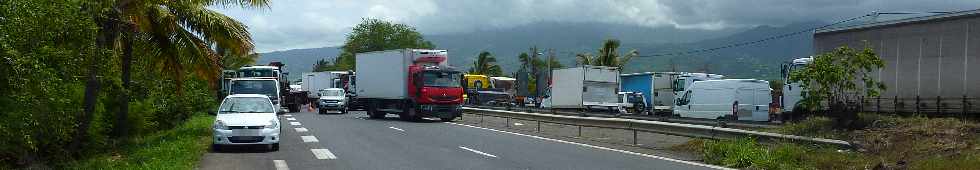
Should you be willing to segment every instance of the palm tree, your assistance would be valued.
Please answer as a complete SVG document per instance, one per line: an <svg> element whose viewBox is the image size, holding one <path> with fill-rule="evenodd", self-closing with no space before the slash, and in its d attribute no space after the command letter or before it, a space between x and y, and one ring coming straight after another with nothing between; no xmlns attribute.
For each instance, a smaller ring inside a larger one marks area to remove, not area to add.
<svg viewBox="0 0 980 170"><path fill-rule="evenodd" d="M622 69L632 58L638 55L638 52L634 49L631 50L624 54L619 54L618 49L620 45L620 41L615 39L607 39L598 50L598 55L594 55L590 53L581 53L576 55L577 65L590 65L603 66L618 67Z"/></svg>
<svg viewBox="0 0 980 170"><path fill-rule="evenodd" d="M503 74L503 72L500 66L496 64L496 59L490 52L484 51L478 55L477 60L473 62L473 66L469 69L469 74L474 74L494 76L499 76Z"/></svg>
<svg viewBox="0 0 980 170"><path fill-rule="evenodd" d="M184 78L183 73L190 71L210 82L212 87L216 87L221 67L222 56L216 50L221 51L231 57L246 57L253 52L254 45L245 25L227 16L207 8L209 6L237 6L253 8L268 7L268 0L203 0L181 1L157 0L109 0L94 4L95 12L93 16L100 28L97 44L102 49L122 50L122 59L121 74L122 84L125 89L120 96L121 103L116 122L124 123L128 114L130 74L133 57L132 51L135 44L148 44L147 51L157 51L143 54L156 64L156 69L162 70L175 80L179 93ZM89 127L98 91L97 70L98 60L93 60L85 91L84 112L80 119L81 123L70 148L77 149ZM116 136L125 136L127 127L122 124L113 129L121 130Z"/></svg>

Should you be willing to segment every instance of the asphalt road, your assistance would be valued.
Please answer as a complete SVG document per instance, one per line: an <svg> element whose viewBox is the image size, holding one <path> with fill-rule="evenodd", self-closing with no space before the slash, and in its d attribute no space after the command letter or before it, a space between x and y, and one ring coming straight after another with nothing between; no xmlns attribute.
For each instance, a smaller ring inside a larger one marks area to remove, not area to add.
<svg viewBox="0 0 980 170"><path fill-rule="evenodd" d="M527 134L512 130L500 130L469 125L461 120L450 123L434 121L411 122L401 121L394 115L381 120L370 119L362 112L353 112L346 114L319 115L314 112L300 112L280 116L283 129L279 151L266 151L261 147L227 147L221 151L210 151L204 156L199 169L236 169L240 170L255 169L478 169L667 169L675 170L696 169L718 169L718 167L642 153ZM290 125L296 121L300 125Z"/></svg>

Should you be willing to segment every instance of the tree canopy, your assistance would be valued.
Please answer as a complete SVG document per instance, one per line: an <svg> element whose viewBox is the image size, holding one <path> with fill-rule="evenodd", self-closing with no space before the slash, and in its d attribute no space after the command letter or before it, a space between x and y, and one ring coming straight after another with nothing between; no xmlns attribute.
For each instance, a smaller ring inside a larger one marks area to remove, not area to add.
<svg viewBox="0 0 980 170"><path fill-rule="evenodd" d="M361 23L357 25L353 28L351 33L348 34L340 54L334 61L332 65L322 65L321 68L315 68L315 70L352 70L355 66L354 54L359 53L367 52L409 48L426 49L431 49L436 47L430 42L425 40L421 33L417 32L415 28L411 26L403 24L395 23L379 19L363 19Z"/></svg>
<svg viewBox="0 0 980 170"><path fill-rule="evenodd" d="M606 39L598 50L596 55L589 53L581 53L576 55L577 65L588 65L601 66L618 67L622 69L632 58L638 55L638 52L634 49L629 51L624 54L620 54L618 50L621 44L619 40L615 39Z"/></svg>
<svg viewBox="0 0 980 170"><path fill-rule="evenodd" d="M470 74L475 74L493 76L503 76L503 71L500 66L496 64L496 59L490 52L484 51L479 54L468 72Z"/></svg>

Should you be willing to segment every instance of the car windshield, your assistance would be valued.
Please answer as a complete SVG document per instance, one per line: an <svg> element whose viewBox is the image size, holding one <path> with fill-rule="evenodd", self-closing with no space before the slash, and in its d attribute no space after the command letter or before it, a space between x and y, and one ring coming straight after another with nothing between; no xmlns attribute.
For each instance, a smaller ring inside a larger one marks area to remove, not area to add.
<svg viewBox="0 0 980 170"><path fill-rule="evenodd" d="M461 87L460 79L459 75L451 72L424 72L423 75L423 85L429 87Z"/></svg>
<svg viewBox="0 0 980 170"><path fill-rule="evenodd" d="M322 93L323 96L344 96L343 90L329 89L327 90L323 90Z"/></svg>
<svg viewBox="0 0 980 170"><path fill-rule="evenodd" d="M233 98L228 98L223 101L219 109L219 114L249 113L270 113L274 112L273 106L269 99L260 97L235 97Z"/></svg>
<svg viewBox="0 0 980 170"><path fill-rule="evenodd" d="M278 86L274 80L237 80L233 81L232 85L231 94L261 94L269 96L273 101L278 99L277 91Z"/></svg>

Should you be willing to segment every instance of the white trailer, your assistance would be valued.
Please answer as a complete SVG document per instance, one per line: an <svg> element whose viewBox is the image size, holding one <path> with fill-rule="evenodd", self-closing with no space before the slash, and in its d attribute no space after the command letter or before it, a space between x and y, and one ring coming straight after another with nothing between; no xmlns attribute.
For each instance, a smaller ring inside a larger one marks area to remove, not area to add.
<svg viewBox="0 0 980 170"><path fill-rule="evenodd" d="M551 102L551 108L560 109L587 109L598 108L617 109L620 105L618 98L619 86L620 80L618 68L614 67L592 66L582 66L556 70L552 71L552 81L553 85L550 98Z"/></svg>
<svg viewBox="0 0 980 170"><path fill-rule="evenodd" d="M695 82L685 91L680 96L674 106L674 113L682 117L708 119L742 120L755 121L770 121L769 106L772 103L771 90L767 81L751 79L726 79L724 80L708 80Z"/></svg>

